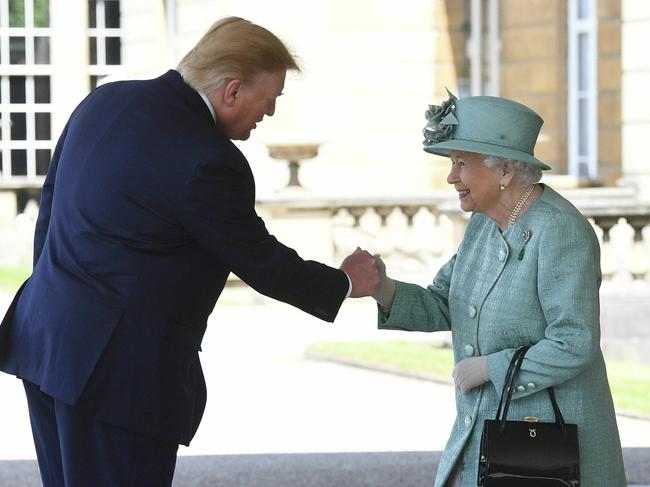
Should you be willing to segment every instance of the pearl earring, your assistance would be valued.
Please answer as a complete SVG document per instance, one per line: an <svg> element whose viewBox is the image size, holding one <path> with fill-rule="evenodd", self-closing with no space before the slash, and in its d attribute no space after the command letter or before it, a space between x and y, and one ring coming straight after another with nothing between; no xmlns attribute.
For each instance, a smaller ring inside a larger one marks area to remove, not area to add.
<svg viewBox="0 0 650 487"><path fill-rule="evenodd" d="M503 191L505 190L505 185L503 184L500 185L500 190Z"/></svg>

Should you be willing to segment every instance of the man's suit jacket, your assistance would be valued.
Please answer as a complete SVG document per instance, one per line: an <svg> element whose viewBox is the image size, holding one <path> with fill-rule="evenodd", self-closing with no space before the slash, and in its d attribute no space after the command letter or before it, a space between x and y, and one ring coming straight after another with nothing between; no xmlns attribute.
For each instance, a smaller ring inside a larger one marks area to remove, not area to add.
<svg viewBox="0 0 650 487"><path fill-rule="evenodd" d="M43 189L35 239L34 271L3 323L0 369L40 385L41 390L104 421L163 440L188 444L197 429L205 404L205 386L198 354L208 318L231 271L258 292L297 307L324 320L333 321L348 289L349 281L342 271L311 261L305 261L270 235L255 211L254 177L246 160L233 143L220 133L200 95L186 84L173 69L155 80L115 82L96 89L74 111L58 143Z"/></svg>

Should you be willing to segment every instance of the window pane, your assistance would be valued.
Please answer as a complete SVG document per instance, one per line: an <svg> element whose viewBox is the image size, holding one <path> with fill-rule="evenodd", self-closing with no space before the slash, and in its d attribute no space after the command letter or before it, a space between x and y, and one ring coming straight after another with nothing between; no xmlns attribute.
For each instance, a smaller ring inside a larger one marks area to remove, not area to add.
<svg viewBox="0 0 650 487"><path fill-rule="evenodd" d="M121 60L120 49L120 37L106 37L106 64L120 64Z"/></svg>
<svg viewBox="0 0 650 487"><path fill-rule="evenodd" d="M593 9L593 4L592 0L578 0L578 19L586 19L594 15L592 13Z"/></svg>
<svg viewBox="0 0 650 487"><path fill-rule="evenodd" d="M96 37L89 37L89 45L90 61L90 65L97 65L97 41Z"/></svg>
<svg viewBox="0 0 650 487"><path fill-rule="evenodd" d="M50 37L35 37L34 42L35 64L50 64Z"/></svg>
<svg viewBox="0 0 650 487"><path fill-rule="evenodd" d="M589 89L588 67L589 63L589 51L588 36L585 32L578 35L578 84L578 89L581 91Z"/></svg>
<svg viewBox="0 0 650 487"><path fill-rule="evenodd" d="M9 0L9 27L25 27L24 8L24 0Z"/></svg>
<svg viewBox="0 0 650 487"><path fill-rule="evenodd" d="M36 140L50 140L51 135L50 126L51 128L50 119L50 113L35 113L35 136Z"/></svg>
<svg viewBox="0 0 650 487"><path fill-rule="evenodd" d="M48 170L51 157L51 151L48 149L36 149L36 175L46 175Z"/></svg>
<svg viewBox="0 0 650 487"><path fill-rule="evenodd" d="M35 94L35 103L50 103L51 100L50 95L50 76L34 76Z"/></svg>
<svg viewBox="0 0 650 487"><path fill-rule="evenodd" d="M25 37L9 37L10 57L10 64L25 64Z"/></svg>
<svg viewBox="0 0 650 487"><path fill-rule="evenodd" d="M49 0L33 0L34 16L34 27L49 27Z"/></svg>
<svg viewBox="0 0 650 487"><path fill-rule="evenodd" d="M118 65L121 63L121 59L120 46L121 46L120 37L106 37L106 65Z"/></svg>
<svg viewBox="0 0 650 487"><path fill-rule="evenodd" d="M10 113L11 131L11 140L26 140L26 113Z"/></svg>
<svg viewBox="0 0 650 487"><path fill-rule="evenodd" d="M588 139L589 135L588 130L588 125L589 121L588 114L588 104L585 98L578 99L578 156L587 156L589 148L588 143Z"/></svg>
<svg viewBox="0 0 650 487"><path fill-rule="evenodd" d="M9 76L10 91L9 98L10 103L26 103L26 95L25 88L26 76Z"/></svg>
<svg viewBox="0 0 650 487"><path fill-rule="evenodd" d="M589 178L589 166L587 162L579 162L578 167L578 177L581 178L585 179Z"/></svg>
<svg viewBox="0 0 650 487"><path fill-rule="evenodd" d="M96 28L96 4L97 4L96 0L89 0L88 5L89 23L89 27L92 28Z"/></svg>
<svg viewBox="0 0 650 487"><path fill-rule="evenodd" d="M27 176L27 151L24 149L12 149L11 152L11 174L17 176Z"/></svg>
<svg viewBox="0 0 650 487"><path fill-rule="evenodd" d="M120 28L120 23L119 0L105 0L105 28Z"/></svg>
<svg viewBox="0 0 650 487"><path fill-rule="evenodd" d="M102 75L102 76L95 75L91 75L90 78L90 89L93 90L97 87L106 76Z"/></svg>

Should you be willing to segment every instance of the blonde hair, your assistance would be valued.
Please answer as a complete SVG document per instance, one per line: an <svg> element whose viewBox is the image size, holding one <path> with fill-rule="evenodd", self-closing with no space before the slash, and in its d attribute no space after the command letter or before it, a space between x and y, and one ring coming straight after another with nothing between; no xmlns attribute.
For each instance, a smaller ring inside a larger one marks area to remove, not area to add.
<svg viewBox="0 0 650 487"><path fill-rule="evenodd" d="M247 20L236 17L228 17L217 21L199 41L183 58L178 65L177 69L188 84L196 89L209 93L231 79L239 79L247 81L260 72L270 72L292 70L300 72L300 68L294 56L280 39L268 30Z"/></svg>

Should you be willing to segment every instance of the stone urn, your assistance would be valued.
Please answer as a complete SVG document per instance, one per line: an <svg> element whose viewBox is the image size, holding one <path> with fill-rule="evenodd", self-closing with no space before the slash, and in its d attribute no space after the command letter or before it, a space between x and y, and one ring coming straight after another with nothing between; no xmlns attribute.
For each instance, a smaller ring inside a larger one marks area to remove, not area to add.
<svg viewBox="0 0 650 487"><path fill-rule="evenodd" d="M269 151L269 156L274 159L288 162L289 172L289 180L287 185L284 189L294 190L297 189L304 189L299 180L299 171L302 161L315 158L318 154L319 144L269 144L267 147Z"/></svg>

